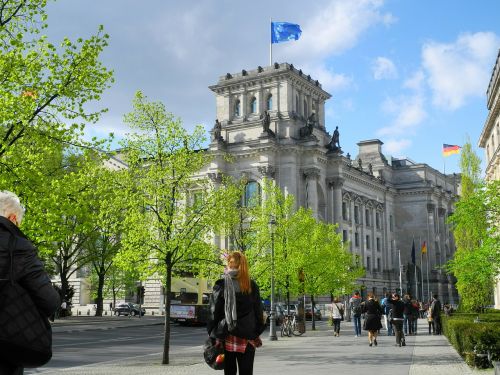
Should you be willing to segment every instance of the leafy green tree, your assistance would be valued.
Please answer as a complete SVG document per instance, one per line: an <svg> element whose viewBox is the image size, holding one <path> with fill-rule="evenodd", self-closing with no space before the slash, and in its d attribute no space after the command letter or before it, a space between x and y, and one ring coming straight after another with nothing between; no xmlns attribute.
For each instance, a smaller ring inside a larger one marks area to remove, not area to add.
<svg viewBox="0 0 500 375"><path fill-rule="evenodd" d="M170 332L170 296L172 281L172 276L175 272L186 271L196 275L200 272L203 263L212 262L220 262L219 255L210 244L212 233L216 231L229 206L234 206L234 201L226 205L227 200L224 189L217 189L207 180L198 174L211 160L203 149L204 139L204 130L200 125L190 134L182 126L181 121L167 111L161 102L148 102L142 93L138 92L133 102L133 111L125 116L125 121L134 132L128 135L123 144L126 151L129 168L129 188L126 192L129 202L126 220L127 230L123 240L124 251L121 252L121 264L138 269L143 278L150 276L165 280L166 306L163 364L169 364Z"/></svg>
<svg viewBox="0 0 500 375"><path fill-rule="evenodd" d="M85 123L96 122L101 112L89 113L83 107L90 101L99 100L102 93L112 81L112 73L103 66L99 59L101 53L108 43L108 37L100 26L97 34L85 40L80 38L75 43L66 38L56 47L41 32L47 27L46 0L0 0L0 161L7 165L11 160L9 153L23 138L32 139L42 138L46 144L52 140L66 142L70 144L82 144L80 137Z"/></svg>
<svg viewBox="0 0 500 375"><path fill-rule="evenodd" d="M491 303L493 286L495 278L500 272L500 241L499 237L500 209L500 184L497 180L486 184L480 180L480 160L474 152L470 142L464 145L461 157L462 185L462 196L456 204L455 211L449 220L451 224L457 247L454 257L445 267L457 278L457 289L460 295L462 309L473 311L480 311L482 307Z"/></svg>
<svg viewBox="0 0 500 375"><path fill-rule="evenodd" d="M124 228L125 209L126 207L125 196L118 193L124 188L122 179L121 178L126 171L115 171L107 169L103 166L95 171L93 188L89 195L89 200L93 214L92 220L95 226L93 231L88 237L85 247L89 254L90 264L92 268L92 273L95 277L94 279L96 306L97 304L96 316L102 316L103 308L104 289L107 274L114 265L115 258L121 248L121 239ZM113 299L115 300L116 293L113 293Z"/></svg>

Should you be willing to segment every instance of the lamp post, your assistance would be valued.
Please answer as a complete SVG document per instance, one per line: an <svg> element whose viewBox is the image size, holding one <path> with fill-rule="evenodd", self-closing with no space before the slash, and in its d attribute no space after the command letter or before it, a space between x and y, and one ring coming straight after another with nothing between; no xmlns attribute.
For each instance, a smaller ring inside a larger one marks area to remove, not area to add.
<svg viewBox="0 0 500 375"><path fill-rule="evenodd" d="M271 295L270 318L270 329L269 338L272 342L277 340L276 330L275 311L275 298L274 294L275 290L274 281L274 234L276 222L272 216L269 222L269 226L271 237Z"/></svg>

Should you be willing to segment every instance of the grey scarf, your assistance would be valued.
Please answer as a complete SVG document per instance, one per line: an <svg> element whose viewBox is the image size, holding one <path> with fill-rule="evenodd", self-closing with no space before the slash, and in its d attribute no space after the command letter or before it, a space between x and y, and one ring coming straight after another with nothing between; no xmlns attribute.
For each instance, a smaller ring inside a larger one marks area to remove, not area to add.
<svg viewBox="0 0 500 375"><path fill-rule="evenodd" d="M233 278L238 274L238 270L228 270L224 276L224 281L225 319L227 323L228 329L231 332L236 326L237 318L235 289L239 289L239 285L238 280Z"/></svg>

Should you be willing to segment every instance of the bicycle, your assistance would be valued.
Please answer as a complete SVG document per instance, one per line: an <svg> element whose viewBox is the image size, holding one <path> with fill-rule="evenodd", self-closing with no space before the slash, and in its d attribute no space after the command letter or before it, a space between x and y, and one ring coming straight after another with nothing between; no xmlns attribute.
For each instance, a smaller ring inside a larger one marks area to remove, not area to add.
<svg viewBox="0 0 500 375"><path fill-rule="evenodd" d="M281 337L286 336L291 337L292 335L297 336L301 336L304 332L299 329L299 324L297 320L297 318L295 314L291 314L289 315L285 315L284 318L281 328Z"/></svg>

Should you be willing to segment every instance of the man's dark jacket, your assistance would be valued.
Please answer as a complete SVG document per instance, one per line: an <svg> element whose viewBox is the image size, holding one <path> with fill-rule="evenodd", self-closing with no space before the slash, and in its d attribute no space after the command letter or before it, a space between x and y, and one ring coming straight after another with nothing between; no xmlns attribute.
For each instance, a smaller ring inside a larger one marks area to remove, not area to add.
<svg viewBox="0 0 500 375"><path fill-rule="evenodd" d="M13 234L15 238L13 253L13 278L22 286L27 290L41 314L48 317L54 313L60 305L60 298L58 293L53 287L50 279L37 255L37 251L34 246L21 231L18 227L5 217L0 216L0 278L4 279L8 277L10 269L9 240Z"/></svg>
<svg viewBox="0 0 500 375"><path fill-rule="evenodd" d="M229 333L237 337L248 339L256 339L265 329L265 324L263 318L263 308L259 290L257 285L252 279L251 284L252 291L248 294L238 292L234 293L236 297L237 323L236 329ZM225 321L224 302L224 280L220 279L215 283L210 301L210 315L207 327L208 334L212 337L223 339L222 327Z"/></svg>

